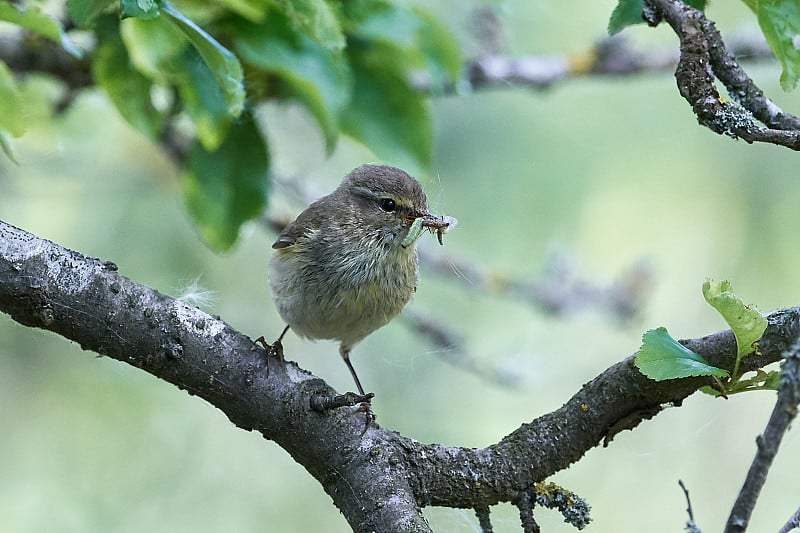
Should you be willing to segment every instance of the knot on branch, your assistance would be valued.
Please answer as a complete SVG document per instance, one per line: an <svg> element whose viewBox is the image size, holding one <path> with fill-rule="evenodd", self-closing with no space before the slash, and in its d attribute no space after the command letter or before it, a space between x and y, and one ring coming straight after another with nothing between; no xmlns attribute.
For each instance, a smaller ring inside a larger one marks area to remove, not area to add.
<svg viewBox="0 0 800 533"><path fill-rule="evenodd" d="M539 528L533 517L533 508L535 504L548 508L558 510L564 518L565 522L580 530L587 526L591 520L590 513L591 508L588 502L573 492L551 482L540 482L521 492L518 499L514 502L520 511L520 517L524 532L538 533Z"/></svg>

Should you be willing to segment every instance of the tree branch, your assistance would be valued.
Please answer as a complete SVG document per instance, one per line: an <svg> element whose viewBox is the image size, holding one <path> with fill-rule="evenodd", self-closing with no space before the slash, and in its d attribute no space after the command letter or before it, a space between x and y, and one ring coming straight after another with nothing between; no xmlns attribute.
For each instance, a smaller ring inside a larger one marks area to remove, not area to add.
<svg viewBox="0 0 800 533"><path fill-rule="evenodd" d="M375 425L362 434L364 420L346 408L321 414L310 409L309 398L316 394L335 394L329 386L294 363L265 358L265 351L220 320L120 275L113 264L90 258L0 222L0 309L21 324L53 331L80 344L83 348L131 364L200 397L222 410L237 427L256 431L279 444L323 486L355 531L430 531L420 509L429 505L483 509L500 502L515 501L538 482L572 464L601 442L607 445L619 431L630 429L684 399L709 381L701 377L653 383L636 369L631 356L614 365L589 382L559 409L525 424L496 444L479 450L421 443ZM780 360L800 331L800 307L771 313L767 331L759 344L760 352L743 359L747 370ZM735 342L730 330L683 342L715 366L731 369L736 356Z"/></svg>
<svg viewBox="0 0 800 533"><path fill-rule="evenodd" d="M779 531L778 533L788 533L793 530L800 527L800 508L795 512Z"/></svg>
<svg viewBox="0 0 800 533"><path fill-rule="evenodd" d="M707 19L702 12L685 4L679 0L645 0L644 18L652 27L664 20L671 26L680 40L680 58L675 75L680 93L692 107L700 123L717 133L743 139L747 142L767 142L800 151L800 119L785 112L767 97L763 93L747 75L727 48L713 22ZM714 85L714 75L725 85L733 101L721 97Z"/></svg>
<svg viewBox="0 0 800 533"><path fill-rule="evenodd" d="M471 91L498 87L519 86L536 90L550 89L556 84L572 79L593 76L620 77L659 72L675 68L681 56L673 47L642 50L635 49L625 37L618 35L598 41L593 47L583 52L546 56L532 55L513 57L494 52L465 62L465 76ZM731 49L734 55L746 58L751 61L760 60L774 60L774 55L764 39L756 39L742 34L731 40ZM431 90L428 84L421 81L417 86L422 90Z"/></svg>
<svg viewBox="0 0 800 533"><path fill-rule="evenodd" d="M796 417L800 398L800 337L787 351L782 365L781 381L775 406L764 431L756 440L757 452L726 524L725 533L743 533L746 529L773 460L777 454L781 441L791 422Z"/></svg>

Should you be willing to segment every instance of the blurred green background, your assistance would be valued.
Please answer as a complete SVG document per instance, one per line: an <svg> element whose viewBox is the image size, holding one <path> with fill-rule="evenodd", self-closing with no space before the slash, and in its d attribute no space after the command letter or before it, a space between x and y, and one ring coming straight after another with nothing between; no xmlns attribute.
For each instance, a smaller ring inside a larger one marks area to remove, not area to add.
<svg viewBox="0 0 800 533"><path fill-rule="evenodd" d="M606 283L638 260L649 261L656 279L642 316L626 326L595 310L561 319L424 270L412 310L445 319L465 340L478 365L518 376L518 387L497 385L448 364L439 351L398 322L365 339L352 355L362 380L377 395L374 406L381 424L420 441L479 447L489 445L530 419L560 406L585 382L638 348L642 331L664 324L678 338L701 336L725 327L718 315L703 302L700 287L707 276L732 280L738 294L764 311L800 304L800 284L794 268L800 256L800 174L795 153L778 147L746 145L699 128L669 73L626 78L573 80L542 93L508 87L431 100L435 129L434 172L421 177L433 210L458 217L459 225L441 248L429 237L421 246L498 273L535 278L552 250L567 250L588 279ZM349 527L316 482L277 445L233 427L222 413L172 386L114 360L99 358L52 334L22 327L3 315L0 326L0 531L28 532L155 531L348 531ZM16 143L21 166L0 159L0 219L88 255L114 261L125 276L175 296L196 280L215 297L205 308L252 337L277 335L282 325L267 293L266 266L274 236L255 224L247 228L234 252L220 257L202 246L182 209L176 172L165 157L123 123L100 94L87 94L58 119L32 116L29 132ZM754 441L770 414L774 393L752 393L724 401L698 395L614 440L609 449L592 449L582 461L551 479L589 499L595 520L586 531L679 531L687 517L678 478L689 487L698 524L710 530L722 526L755 450ZM603 35L613 1L508 2L494 4L506 26L507 51L512 54L559 54L584 50ZM322 195L335 187L348 169L376 157L345 138L329 160L311 119L297 106L271 106L259 115L268 133L276 172L300 179ZM752 520L751 531L777 530L798 506L798 434L789 432ZM333 342L308 343L290 334L285 343L286 356L345 391L352 386ZM713 3L709 12L725 35L758 29L744 6ZM470 50L469 11L481 4L446 1L431 4ZM435 531L478 531L472 511L427 509ZM789 111L797 109L797 94L780 91L777 65L750 68L755 81ZM676 44L666 26L654 30L641 26L625 32L644 47ZM290 192L275 185L272 213L294 215L304 206ZM496 532L519 531L516 509L505 504L492 511ZM557 513L541 509L536 516L545 531L569 531ZM52 84L32 78L26 88L43 99L57 91Z"/></svg>

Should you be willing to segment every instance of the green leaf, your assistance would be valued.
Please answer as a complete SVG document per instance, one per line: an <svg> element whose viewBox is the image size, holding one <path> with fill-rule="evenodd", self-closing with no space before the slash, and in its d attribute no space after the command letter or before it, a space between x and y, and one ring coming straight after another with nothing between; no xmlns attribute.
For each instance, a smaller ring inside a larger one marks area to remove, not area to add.
<svg viewBox="0 0 800 533"><path fill-rule="evenodd" d="M0 130L4 130L13 137L19 137L24 133L26 128L22 98L18 91L13 75L5 63L0 60Z"/></svg>
<svg viewBox="0 0 800 533"><path fill-rule="evenodd" d="M0 147L8 158L15 164L19 165L15 152L11 143L11 135L7 131L0 129Z"/></svg>
<svg viewBox="0 0 800 533"><path fill-rule="evenodd" d="M93 59L92 70L94 78L99 86L103 88L121 115L135 128L153 140L159 138L165 123L165 116L154 107L151 98L152 82L134 68L119 32L118 22L110 17L106 17L98 27L97 33L99 40Z"/></svg>
<svg viewBox="0 0 800 533"><path fill-rule="evenodd" d="M68 14L72 21L80 28L87 28L91 27L99 16L115 2L115 0L67 0L67 8Z"/></svg>
<svg viewBox="0 0 800 533"><path fill-rule="evenodd" d="M414 12L422 23L418 33L419 37L420 49L425 58L428 71L433 75L435 81L439 85L448 80L453 81L458 80L462 73L463 60L460 47L448 28L444 25L443 21L429 13L419 8L415 8Z"/></svg>
<svg viewBox="0 0 800 533"><path fill-rule="evenodd" d="M269 157L265 139L249 114L244 114L239 123L233 126L224 142L215 152L208 151L200 144L195 144L187 159L187 170L182 180L184 199L187 209L205 242L218 251L228 250L235 242L243 223L260 215L266 206L269 163Z"/></svg>
<svg viewBox="0 0 800 533"><path fill-rule="evenodd" d="M233 12L251 21L258 22L264 20L268 11L272 6L271 0L220 0L218 3Z"/></svg>
<svg viewBox="0 0 800 533"><path fill-rule="evenodd" d="M777 370L774 370L769 372L766 379L763 384L763 389L774 390L778 390L780 386L781 380L781 371Z"/></svg>
<svg viewBox="0 0 800 533"><path fill-rule="evenodd" d="M296 30L307 35L331 51L336 52L343 50L346 44L345 37L336 14L330 4L325 0L275 0L278 6L285 16L289 19Z"/></svg>
<svg viewBox="0 0 800 533"><path fill-rule="evenodd" d="M433 81L440 83L446 79L455 80L461 75L462 60L459 46L447 28L437 18L421 8L411 8L380 0L374 0L370 2L354 2L352 6L348 3L346 10L349 22L348 31L360 41L366 41L371 48L383 48L384 53L392 55L392 68L398 72L403 72L410 77L417 70L424 69L433 77Z"/></svg>
<svg viewBox="0 0 800 533"><path fill-rule="evenodd" d="M635 358L635 364L643 374L653 380L658 381L696 376L705 376L728 377L728 371L709 365L703 357L682 345L672 338L663 326L656 329L647 331L642 338L643 343Z"/></svg>
<svg viewBox="0 0 800 533"><path fill-rule="evenodd" d="M161 10L185 35L196 49L215 77L220 86L226 102L228 113L234 117L238 117L243 111L245 98L244 79L242 67L236 56L218 42L210 35L167 2L164 1Z"/></svg>
<svg viewBox="0 0 800 533"><path fill-rule="evenodd" d="M122 21L122 36L134 65L144 75L160 84L175 86L186 111L194 123L199 140L207 150L213 151L221 144L235 118L231 115L228 103L216 76L200 56L196 49L188 45L182 33L169 21L164 16L151 20L145 20L130 18Z"/></svg>
<svg viewBox="0 0 800 533"><path fill-rule="evenodd" d="M796 88L800 79L800 26L800 4L795 0L742 0L756 15L760 26L768 43L783 69L780 79L782 88L787 91Z"/></svg>
<svg viewBox="0 0 800 533"><path fill-rule="evenodd" d="M339 133L339 117L350 101L353 82L351 72L343 56L335 54L309 37L292 31L288 19L275 12L262 24L239 23L234 32L236 49L245 63L276 76L281 80L286 91L305 105L317 120L325 136L329 152L334 147Z"/></svg>
<svg viewBox="0 0 800 533"><path fill-rule="evenodd" d="M63 49L75 57L79 57L82 55L80 51L72 42L64 32L60 22L46 14L37 6L31 7L25 10L19 9L9 2L0 2L0 21L6 21L35 32L44 37L62 46Z"/></svg>
<svg viewBox="0 0 800 533"><path fill-rule="evenodd" d="M404 50L411 50L416 48L418 43L418 33L422 25L420 18L409 8L382 0L370 2L357 2L352 6L348 6L348 14L353 24L353 28L348 28L352 35L363 40Z"/></svg>
<svg viewBox="0 0 800 533"><path fill-rule="evenodd" d="M614 35L629 26L645 22L642 18L643 0L619 0L618 4L614 8L610 17L608 25L608 31L609 35Z"/></svg>
<svg viewBox="0 0 800 533"><path fill-rule="evenodd" d="M643 0L619 0L617 4L613 10L608 23L608 31L609 35L614 35L629 26L644 23L642 16ZM694 7L702 11L706 8L707 0L685 0L686 4Z"/></svg>
<svg viewBox="0 0 800 533"><path fill-rule="evenodd" d="M403 73L393 70L395 56L380 48L364 51L356 51L351 48L351 64L355 77L355 83L352 101L342 120L342 130L361 142L381 158L398 166L409 169L412 173L428 169L431 162L432 130L427 103L420 93L412 88Z"/></svg>
<svg viewBox="0 0 800 533"><path fill-rule="evenodd" d="M200 58L196 50L189 47L177 63L182 75L176 79L176 87L187 112L194 122L198 138L205 148L212 151L218 148L229 134L228 130L235 119L229 112L227 103L215 76L206 64Z"/></svg>
<svg viewBox="0 0 800 533"><path fill-rule="evenodd" d="M762 337L767 327L767 319L753 306L747 306L733 293L731 284L728 280L718 281L708 279L703 285L703 294L706 301L720 313L731 328L736 338L738 359L754 350L752 345Z"/></svg>
<svg viewBox="0 0 800 533"><path fill-rule="evenodd" d="M189 45L186 39L178 28L163 17L151 20L144 20L133 18L123 20L120 24L120 34L126 46L131 61L137 70L149 78L161 84L172 84L179 69L177 65Z"/></svg>
<svg viewBox="0 0 800 533"><path fill-rule="evenodd" d="M150 20L160 16L160 10L161 8L159 0L121 0L121 10L120 14L121 18L135 17L144 20Z"/></svg>

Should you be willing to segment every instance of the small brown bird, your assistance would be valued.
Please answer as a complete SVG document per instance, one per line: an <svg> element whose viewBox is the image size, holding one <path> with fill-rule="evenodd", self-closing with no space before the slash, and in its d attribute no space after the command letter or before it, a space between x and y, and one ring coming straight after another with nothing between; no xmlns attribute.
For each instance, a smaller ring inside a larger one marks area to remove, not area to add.
<svg viewBox="0 0 800 533"><path fill-rule="evenodd" d="M279 314L287 324L278 342L290 327L301 337L312 339L331 339L340 341L340 353L352 375L359 393L363 396L365 392L350 361L350 352L354 345L393 319L407 303L415 291L418 277L418 263L415 242L424 229L440 234L455 225L455 219L429 214L425 193L417 180L398 168L378 165L362 165L349 173L335 191L313 203L286 227L272 246L275 250L269 268L269 286Z"/></svg>

